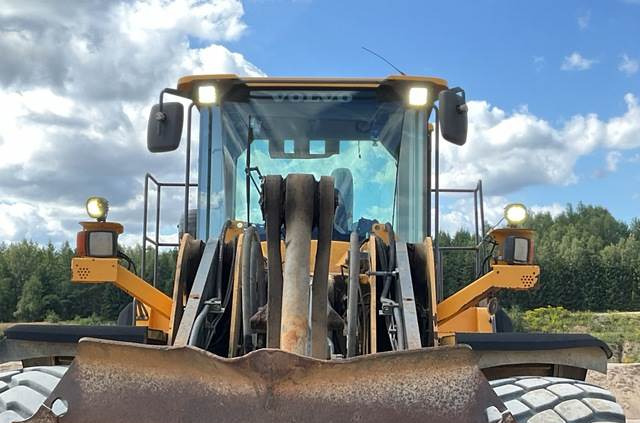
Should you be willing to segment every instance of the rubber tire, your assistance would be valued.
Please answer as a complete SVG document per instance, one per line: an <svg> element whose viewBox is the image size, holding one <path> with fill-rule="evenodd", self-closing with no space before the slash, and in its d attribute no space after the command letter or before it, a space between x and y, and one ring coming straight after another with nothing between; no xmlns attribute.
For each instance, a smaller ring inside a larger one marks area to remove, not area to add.
<svg viewBox="0 0 640 423"><path fill-rule="evenodd" d="M45 400L51 393L62 377L67 370L67 366L42 366L40 367L32 367L21 370L14 371L0 372L0 423L16 422L25 420L32 416L40 407ZM54 403L54 412L56 407Z"/></svg>
<svg viewBox="0 0 640 423"><path fill-rule="evenodd" d="M515 377L513 378L495 380L490 382L491 386L515 418L518 423L566 423L625 422L624 411L609 391L591 384L570 379L551 377ZM487 411L489 423L499 421L500 414L495 407L490 407Z"/></svg>

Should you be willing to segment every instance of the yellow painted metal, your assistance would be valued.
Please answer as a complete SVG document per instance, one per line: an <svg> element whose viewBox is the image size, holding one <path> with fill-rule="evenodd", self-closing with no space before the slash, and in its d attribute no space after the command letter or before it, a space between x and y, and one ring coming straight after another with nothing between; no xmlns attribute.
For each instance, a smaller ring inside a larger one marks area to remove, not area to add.
<svg viewBox="0 0 640 423"><path fill-rule="evenodd" d="M389 236L388 232L387 232L384 224L374 224L372 227L372 233L379 237L383 240L385 244L389 245Z"/></svg>
<svg viewBox="0 0 640 423"><path fill-rule="evenodd" d="M229 227L225 231L224 240L225 244L227 244L235 239L239 235L243 233L246 224L244 222L235 220L231 220Z"/></svg>
<svg viewBox="0 0 640 423"><path fill-rule="evenodd" d="M115 222L109 222L87 221L82 221L84 222L79 222L82 227L84 231L112 231L118 234L122 234L124 229L123 225L119 223Z"/></svg>
<svg viewBox="0 0 640 423"><path fill-rule="evenodd" d="M432 237L426 237L424 243L426 251L427 276L428 290L430 298L426 300L429 303L432 314L432 328L434 335L434 346L438 346L438 336L439 328L438 323L437 304L436 281L436 271Z"/></svg>
<svg viewBox="0 0 640 423"><path fill-rule="evenodd" d="M487 307L470 307L454 316L454 317L439 325L440 334L444 335L449 333L464 332L470 332L491 333L494 331L492 322Z"/></svg>
<svg viewBox="0 0 640 423"><path fill-rule="evenodd" d="M503 247L507 237L512 236L523 238L530 240L529 251L529 264L533 264L535 257L534 241L535 231L530 229L505 227L507 228L498 228L492 230L487 234L497 242L498 246L497 256L501 258L504 254ZM497 260L495 264L509 264L502 260Z"/></svg>
<svg viewBox="0 0 640 423"><path fill-rule="evenodd" d="M241 327L241 285L242 277L241 273L242 269L241 257L242 247L244 239L244 233L238 234L236 249L234 253L235 255L233 274L232 303L229 340L228 357L233 357L236 355Z"/></svg>
<svg viewBox="0 0 640 423"><path fill-rule="evenodd" d="M149 313L149 319L148 323L149 328L169 333L172 302L171 298L119 264L118 259L110 258L77 257L72 259L71 268L71 280L75 283L112 283L145 305Z"/></svg>
<svg viewBox="0 0 640 423"><path fill-rule="evenodd" d="M491 271L447 298L437 305L438 324L441 325L445 322L466 309L477 304L479 300L485 298L490 294L495 291L502 288L518 290L524 290L532 288L538 282L540 270L538 265L494 265Z"/></svg>
<svg viewBox="0 0 640 423"><path fill-rule="evenodd" d="M169 344L173 344L173 340L176 335L182 315L188 299L187 282L190 272L195 271L189 267L193 265L192 258L200 255L201 241L197 240L189 233L185 233L181 238L178 253L174 275L174 280L172 298L172 308L170 322Z"/></svg>
<svg viewBox="0 0 640 423"><path fill-rule="evenodd" d="M441 78L434 77L403 75L391 75L384 78L341 78L335 77L313 78L289 77L243 77L233 74L206 74L185 76L178 80L177 89L185 94L191 93L196 85L209 83L214 84L244 84L249 87L288 88L371 88L376 88L383 84L405 83L433 86L436 92L447 88L448 82Z"/></svg>
<svg viewBox="0 0 640 423"><path fill-rule="evenodd" d="M341 265L345 265L348 255L349 243L342 241L332 241L331 244L329 271L330 274L341 274ZM315 260L317 248L317 240L311 240L310 257L310 266L311 272L315 267ZM267 257L267 242L262 240L261 245L263 256ZM285 246L284 241L281 241L281 255L283 262L285 259Z"/></svg>
<svg viewBox="0 0 640 423"><path fill-rule="evenodd" d="M369 297L370 301L370 314L369 318L370 324L370 353L377 353L377 306L376 283L376 276L372 275L367 279L370 287L370 293ZM377 269L376 262L377 258L376 253L376 239L372 234L369 238L367 245L369 250L370 270L374 273Z"/></svg>

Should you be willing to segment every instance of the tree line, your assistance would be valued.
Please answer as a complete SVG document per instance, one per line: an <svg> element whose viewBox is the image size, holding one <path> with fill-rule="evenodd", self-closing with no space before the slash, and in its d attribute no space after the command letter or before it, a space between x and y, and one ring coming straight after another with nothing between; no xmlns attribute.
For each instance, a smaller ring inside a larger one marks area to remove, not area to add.
<svg viewBox="0 0 640 423"><path fill-rule="evenodd" d="M575 207L570 206L556 218L545 212L530 217L527 225L538 232L535 241L536 261L541 265L541 277L536 289L528 291L503 291L498 295L503 306L527 309L552 305L574 310L604 311L609 310L640 310L640 221L634 219L629 225L614 218L605 208L580 204ZM56 248L51 244L44 246L27 241L0 245L0 321L66 321L91 316L96 320L116 320L120 310L132 299L111 284L75 284L70 282L70 262L74 252L68 243ZM456 251L443 254L443 268L445 295L453 293L475 278L474 254ZM177 254L176 250L166 250L159 253L157 280L158 288L171 295L174 269ZM453 235L441 233L440 244L444 246L465 246L474 244L474 236L467 231L459 231ZM139 267L142 249L138 246L124 248L124 252ZM148 250L144 274L146 281L152 278L152 250Z"/></svg>
<svg viewBox="0 0 640 423"><path fill-rule="evenodd" d="M59 249L50 244L43 246L27 240L9 245L0 244L0 321L59 321L80 320L89 317L91 321L115 321L121 309L132 300L129 296L111 284L79 284L70 282L70 271L71 259L75 253L68 243L64 243ZM169 295L172 295L173 275L177 254L175 250L160 251L158 261L157 287ZM141 260L142 247L123 248L125 254L139 267ZM151 281L153 272L153 250L148 249L144 275L145 280Z"/></svg>
<svg viewBox="0 0 640 423"><path fill-rule="evenodd" d="M501 291L498 296L502 306L529 309L548 306L560 306L570 310L599 311L616 310L621 311L640 310L640 220L635 219L629 224L617 220L603 207L579 204L575 207L568 206L564 212L554 218L548 213L535 214L528 219L526 226L536 231L535 245L535 258L542 270L536 289L524 291ZM446 252L443 256L445 295L450 295L474 278L474 254L458 252ZM441 234L441 244L454 246L473 245L474 238L470 232L460 231L452 236Z"/></svg>

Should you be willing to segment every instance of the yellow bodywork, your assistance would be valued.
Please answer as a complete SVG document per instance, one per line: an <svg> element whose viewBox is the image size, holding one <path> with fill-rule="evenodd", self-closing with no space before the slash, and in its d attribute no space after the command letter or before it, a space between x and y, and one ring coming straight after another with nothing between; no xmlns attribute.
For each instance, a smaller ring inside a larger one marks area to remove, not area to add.
<svg viewBox="0 0 640 423"><path fill-rule="evenodd" d="M492 317L489 312L487 307L469 307L464 310L445 322L438 324L439 334L440 337L444 337L451 333L460 332L473 332L490 333L494 331L494 327L492 321Z"/></svg>
<svg viewBox="0 0 640 423"><path fill-rule="evenodd" d="M432 239L427 237L423 243L426 253L426 272L429 289L429 305L433 311L431 318L435 345L439 340L457 332L494 332L493 320L487 308L478 304L499 289L525 290L534 287L538 280L540 271L537 265L515 265L499 264L493 265L492 270L442 301L436 304L435 283L436 273ZM72 281L76 283L112 283L133 297L143 305L149 316L147 320L137 320L135 324L171 334L173 302L171 298L119 264L116 258L75 257L72 261ZM232 296L231 345L235 345L240 329L238 302L240 298L240 260L236 260L235 264ZM329 267L330 275L341 274L347 262L349 243L341 241L332 241ZM376 271L376 238L372 235L369 240L362 245L361 250L369 254L370 270ZM360 280L363 285L369 285L368 289L375 293L376 276L362 274ZM381 225L375 225L374 232L383 242L388 243L388 236ZM242 250L243 231L239 230L233 233L239 238L236 247L236 257ZM313 270L317 241L311 240L310 268ZM371 319L370 334L369 339L374 340L377 335L376 319ZM375 296L371 296L370 311L374 317L378 309ZM267 255L266 242L261 242L263 256ZM375 341L368 345L370 352L376 352ZM281 248L284 261L284 241Z"/></svg>
<svg viewBox="0 0 640 423"><path fill-rule="evenodd" d="M537 283L539 274L539 267L534 265L494 265L491 271L481 277L439 303L437 309L438 320L439 324L446 322L478 302L492 292L502 288L505 289L520 290L532 288Z"/></svg>
<svg viewBox="0 0 640 423"><path fill-rule="evenodd" d="M172 305L171 298L119 264L118 259L111 258L77 257L72 259L71 268L72 272L71 279L73 283L112 283L143 304L148 312L149 320L142 322L135 322L140 326L147 326L151 329L160 330L168 334Z"/></svg>
<svg viewBox="0 0 640 423"><path fill-rule="evenodd" d="M376 88L383 84L402 83L412 83L432 86L437 92L447 88L447 81L441 78L406 75L391 75L384 78L312 78L290 77L243 77L233 74L206 74L185 76L179 79L177 86L178 91L188 94L199 84L242 83L249 87L290 88L302 87L309 88Z"/></svg>

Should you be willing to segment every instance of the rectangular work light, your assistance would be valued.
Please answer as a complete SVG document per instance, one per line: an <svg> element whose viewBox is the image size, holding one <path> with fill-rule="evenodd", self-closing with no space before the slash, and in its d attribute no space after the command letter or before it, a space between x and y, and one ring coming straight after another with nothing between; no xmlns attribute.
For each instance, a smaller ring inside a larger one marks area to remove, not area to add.
<svg viewBox="0 0 640 423"><path fill-rule="evenodd" d="M412 87L409 92L409 104L412 106L423 106L427 104L428 98L428 89L424 87Z"/></svg>
<svg viewBox="0 0 640 423"><path fill-rule="evenodd" d="M198 87L198 103L203 104L211 104L215 103L217 99L216 90L215 86L211 85L203 85Z"/></svg>
<svg viewBox="0 0 640 423"><path fill-rule="evenodd" d="M529 263L530 245L530 240L526 238L514 236L509 236L505 239L504 246L504 260L510 264L525 264Z"/></svg>
<svg viewBox="0 0 640 423"><path fill-rule="evenodd" d="M117 257L117 236L115 232L109 231L87 231L87 255L91 257Z"/></svg>

